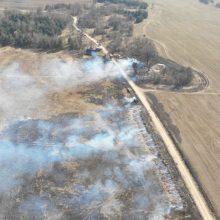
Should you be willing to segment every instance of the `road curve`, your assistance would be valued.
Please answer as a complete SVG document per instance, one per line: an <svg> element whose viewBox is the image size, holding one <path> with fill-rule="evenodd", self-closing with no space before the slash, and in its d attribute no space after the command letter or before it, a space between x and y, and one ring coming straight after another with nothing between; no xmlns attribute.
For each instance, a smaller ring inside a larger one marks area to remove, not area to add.
<svg viewBox="0 0 220 220"><path fill-rule="evenodd" d="M133 90L149 114L156 129L160 135L163 141L166 146L169 153L173 159L180 174L185 183L185 184L191 195L201 215L204 220L215 220L215 218L210 209L204 197L200 191L198 186L196 182L190 172L179 152L168 133L160 120L155 113L151 107L151 106L146 98L145 94L127 75L116 60L112 58L112 61L118 68L120 72L127 81L130 86ZM80 30L83 35L89 39L98 46L102 48L104 54L109 54L109 53L105 47L101 45L93 38L87 34L83 32L78 28L76 22L75 24L75 21L73 26L79 31Z"/></svg>

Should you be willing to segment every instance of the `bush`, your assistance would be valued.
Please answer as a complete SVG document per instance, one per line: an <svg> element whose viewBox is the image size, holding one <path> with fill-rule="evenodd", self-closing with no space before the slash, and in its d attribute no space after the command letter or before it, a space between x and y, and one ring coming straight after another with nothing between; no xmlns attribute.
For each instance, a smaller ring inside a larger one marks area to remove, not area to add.
<svg viewBox="0 0 220 220"><path fill-rule="evenodd" d="M46 11L59 10L67 10L69 11L71 15L76 16L80 14L81 12L82 14L83 6L83 5L79 3L71 4L57 3L59 4L50 5L46 5L45 9Z"/></svg>
<svg viewBox="0 0 220 220"><path fill-rule="evenodd" d="M108 25L113 28L113 31L119 31L122 35L126 35L130 36L132 34L133 30L133 25L132 23L128 21L124 18L117 16L111 16L108 21Z"/></svg>
<svg viewBox="0 0 220 220"><path fill-rule="evenodd" d="M135 21L135 23L139 23L141 22L148 17L148 12L145 10L129 11L124 10L124 14L131 20Z"/></svg>
<svg viewBox="0 0 220 220"><path fill-rule="evenodd" d="M146 38L137 38L128 44L126 48L124 49L124 53L129 57L135 58L144 63L149 67L155 58L157 58L158 54L154 44L152 41Z"/></svg>
<svg viewBox="0 0 220 220"><path fill-rule="evenodd" d="M96 27L93 33L95 35L102 35L106 34L105 28L105 24L104 24L100 22L99 21L96 25Z"/></svg>
<svg viewBox="0 0 220 220"><path fill-rule="evenodd" d="M144 84L148 83L156 85L158 84L163 85L169 85L175 88L179 88L188 85L192 80L193 76L191 68L187 68L180 65L170 60L159 57L155 46L151 40L146 38L138 38L129 43L124 50L124 52L127 56L131 58L135 58L143 63L140 66L136 63L133 64L134 73L133 73L136 79L138 84ZM159 63L161 68L159 72L152 69L152 67Z"/></svg>
<svg viewBox="0 0 220 220"><path fill-rule="evenodd" d="M208 0L198 0L202 3L205 4L209 4L210 1Z"/></svg>
<svg viewBox="0 0 220 220"><path fill-rule="evenodd" d="M192 80L193 76L193 73L191 68L187 68L180 65L172 61L164 59L164 58L159 57L155 60L155 64L164 64L164 70L163 68L158 72L148 68L135 68L135 66L133 66L135 75L137 80L136 82L139 84L144 84L148 83L156 85L164 85L171 86L176 89L189 85Z"/></svg>
<svg viewBox="0 0 220 220"><path fill-rule="evenodd" d="M112 39L108 46L108 51L109 49L110 53L115 53L120 52L123 39L122 38L120 33L118 32L114 32L108 37L111 39Z"/></svg>
<svg viewBox="0 0 220 220"><path fill-rule="evenodd" d="M70 44L70 49L73 50L78 50L82 49L82 35L78 33L75 33L72 38L71 36L68 40L69 46Z"/></svg>
<svg viewBox="0 0 220 220"><path fill-rule="evenodd" d="M96 8L92 8L89 12L79 17L78 25L83 28L95 28L96 26L96 22L97 24L100 18L100 14L99 12Z"/></svg>
<svg viewBox="0 0 220 220"><path fill-rule="evenodd" d="M175 82L174 83L175 88L179 88L187 85L191 82L192 78L192 72L191 68L184 68L184 67L179 71L174 71L172 74L173 77Z"/></svg>
<svg viewBox="0 0 220 220"><path fill-rule="evenodd" d="M98 0L99 3L107 3L120 4L124 4L129 7L133 7L143 9L147 9L148 5L147 3L135 0Z"/></svg>

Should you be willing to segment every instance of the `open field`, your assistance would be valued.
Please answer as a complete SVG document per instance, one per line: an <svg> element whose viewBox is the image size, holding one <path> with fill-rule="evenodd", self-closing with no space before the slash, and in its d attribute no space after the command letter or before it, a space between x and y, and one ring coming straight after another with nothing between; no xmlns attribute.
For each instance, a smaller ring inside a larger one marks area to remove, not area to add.
<svg viewBox="0 0 220 220"><path fill-rule="evenodd" d="M184 65L192 67L206 74L209 80L209 87L205 90L201 92L193 94L187 94L164 92L152 92L158 99L158 101L164 105L165 111L169 114L173 124L179 128L181 140L179 144L180 149L187 161L189 162L193 172L208 197L218 216L220 216L220 177L219 173L220 167L219 159L220 151L220 99L219 101L220 93L220 52L220 10L210 5L205 5L195 1L188 0L184 1L176 0L156 0L151 3L150 18L146 22L140 25L136 26L136 36L144 34L155 40L157 46L161 55L172 59Z"/></svg>
<svg viewBox="0 0 220 220"><path fill-rule="evenodd" d="M63 219L67 220L78 219L174 219L200 219L198 212L162 143L150 125L150 120L142 105L129 103L134 94L128 91L128 85L123 78L118 78L118 70L111 62L105 63L98 58L88 59L78 59L65 52L49 54L35 52L7 47L1 49L0 70L0 101L1 105L0 152L0 175L1 179L0 188L0 219L16 220L21 219ZM120 63L122 67L126 69L127 64Z"/></svg>
<svg viewBox="0 0 220 220"><path fill-rule="evenodd" d="M134 84L125 74L129 64L128 60L121 61L119 66L122 70L118 69L115 59L105 63L97 57L93 59L74 59L65 52L52 54L34 53L28 50L15 50L11 48L4 48L1 52L2 59L0 80L1 84L0 90L1 114L1 131L2 159L6 154L6 159L0 160L0 164L3 168L0 174L4 180L1 184L0 192L1 196L1 218L11 219L18 218L22 219L39 218L71 219L75 218L80 219L100 218L105 219L131 219L136 218L143 219L184 218L199 219L198 214L176 170L172 161L158 136L153 132L149 122L150 118L164 141L204 219L212 219L203 198L198 192L194 183L181 157L177 155L176 149L163 126L145 98L144 91ZM153 5L151 17L143 26L138 25L139 33L144 33L146 28L150 26L163 10ZM167 45L160 40L156 40L158 48L163 55L170 56ZM129 88L129 84L148 111L149 116L145 112L143 106L131 102L135 94ZM201 95L218 95L215 90L210 91ZM88 35L83 35L98 45L97 41ZM175 112L180 104L172 107L170 112ZM118 71L125 75L125 79L119 78ZM163 94L173 95L169 92L164 93L160 91L161 99ZM181 133L178 140L183 143ZM105 48L101 46L104 53L108 53ZM16 167L12 164L17 160ZM192 173L197 176L197 170ZM31 155L36 154L36 158Z"/></svg>
<svg viewBox="0 0 220 220"><path fill-rule="evenodd" d="M48 82L52 82L53 77L51 74L38 76L40 72L47 71L42 69L42 63L46 64L52 60L57 60L58 62L56 68L57 71L62 71L58 69L63 67L61 60L65 59L66 62L70 62L73 60L71 56L64 52L47 54L48 53L34 53L29 50L16 49L9 47L4 48L0 49L1 68L2 78L5 72L11 73L8 79L11 80L10 86L18 87L16 91L8 90L4 97L12 100L14 96L17 96L16 100L7 103L1 110L0 119L2 123L5 121L15 119L21 117L29 117L37 119L47 119L58 114L64 114L70 112L85 114L88 111L94 110L97 108L95 105L89 104L84 101L79 93L77 87L73 90L69 87L59 90L55 82L50 85L51 89L47 92ZM16 79L18 79L20 69L25 73L25 77L29 75L35 79L35 85L31 86L31 88L26 88L23 81L18 86L16 83ZM1 81L2 95L5 91L4 88L6 81ZM8 102L1 97L1 102ZM27 90L29 95L25 98ZM45 69L50 67L45 65ZM44 90L43 87L47 87ZM43 92L45 96L42 96ZM32 102L29 102L31 98Z"/></svg>
<svg viewBox="0 0 220 220"><path fill-rule="evenodd" d="M44 7L48 4L64 3L69 4L77 2L80 0L21 0L17 1L5 0L0 0L0 8L7 8L12 9L23 8L32 9L30 8ZM84 2L89 3L93 1L89 0L81 0L80 2Z"/></svg>

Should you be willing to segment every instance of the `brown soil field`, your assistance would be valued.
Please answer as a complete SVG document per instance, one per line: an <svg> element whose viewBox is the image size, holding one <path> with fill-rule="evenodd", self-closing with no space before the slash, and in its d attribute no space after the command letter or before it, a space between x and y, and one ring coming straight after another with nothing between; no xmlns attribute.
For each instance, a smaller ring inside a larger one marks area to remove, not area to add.
<svg viewBox="0 0 220 220"><path fill-rule="evenodd" d="M193 173L205 193L218 216L220 216L220 177L219 173L220 167L219 159L220 155L220 97L220 77L219 73L220 69L220 37L220 10L211 5L205 5L196 0L155 0L150 2L150 14L149 19L142 24L136 26L135 32L136 36L145 35L153 39L161 55L186 66L190 66L205 74L209 80L209 87L201 92L184 94L168 92L152 92L163 105L165 110L169 115L172 121L172 124L178 128L180 132L181 142L179 142L179 147L184 156L189 163Z"/></svg>

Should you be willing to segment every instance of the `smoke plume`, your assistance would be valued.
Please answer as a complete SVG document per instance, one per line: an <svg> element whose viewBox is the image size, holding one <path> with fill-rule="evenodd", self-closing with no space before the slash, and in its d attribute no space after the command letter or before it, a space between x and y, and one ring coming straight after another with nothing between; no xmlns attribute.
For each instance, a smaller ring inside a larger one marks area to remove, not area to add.
<svg viewBox="0 0 220 220"><path fill-rule="evenodd" d="M20 119L27 113L26 108L34 109L44 100L47 94L54 91L58 92L68 88L72 89L84 85L90 85L106 78L121 78L112 62L104 63L99 57L91 60L67 61L55 59L40 63L39 75L32 75L23 71L19 64L14 63L0 71L0 103L2 114L8 117L7 125L2 129L0 135L0 217L6 219L13 213L17 218L26 219L120 219L123 215L124 219L161 219L170 212L171 204L159 182L158 173L156 169L159 159L154 151L155 144L150 134L144 126L140 118L140 108L130 105L121 106L112 102L98 110L94 114L83 116L71 114L57 115L47 120L37 119ZM127 71L130 67L130 61L121 61L120 65ZM136 120L129 120L130 115L135 115Z"/></svg>

